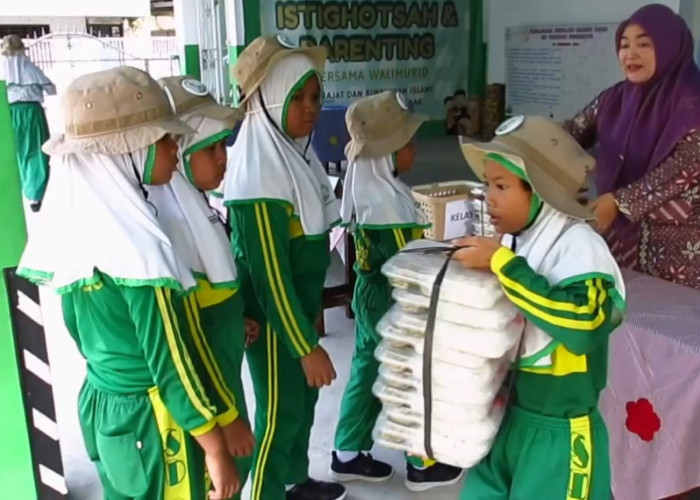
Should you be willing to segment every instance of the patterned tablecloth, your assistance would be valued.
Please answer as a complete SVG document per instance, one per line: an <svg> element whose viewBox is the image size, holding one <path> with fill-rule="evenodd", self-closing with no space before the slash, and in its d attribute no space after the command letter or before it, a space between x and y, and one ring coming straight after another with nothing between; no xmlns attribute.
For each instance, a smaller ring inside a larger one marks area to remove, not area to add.
<svg viewBox="0 0 700 500"><path fill-rule="evenodd" d="M679 286L635 273L625 273L627 289L628 315L625 323L611 338L608 386L601 396L601 410L609 428L614 500L656 500L684 492L700 485L700 291Z"/></svg>

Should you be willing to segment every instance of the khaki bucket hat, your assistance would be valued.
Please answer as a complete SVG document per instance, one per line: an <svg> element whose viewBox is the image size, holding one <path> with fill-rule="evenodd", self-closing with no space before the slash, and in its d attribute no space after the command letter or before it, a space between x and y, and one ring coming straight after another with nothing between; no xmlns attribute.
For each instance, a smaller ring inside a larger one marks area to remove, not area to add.
<svg viewBox="0 0 700 500"><path fill-rule="evenodd" d="M186 115L196 115L224 122L227 128L233 128L239 120L243 118L243 113L237 108L220 105L209 92L205 85L199 81L189 76L176 76L157 80L165 92L175 113L179 117Z"/></svg>
<svg viewBox="0 0 700 500"><path fill-rule="evenodd" d="M233 76L239 87L239 105L244 104L260 86L272 67L279 61L293 54L305 54L311 61L313 66L319 73L323 72L328 54L327 50L324 46L302 47L295 47L286 39L282 35L275 37L259 37L252 41L240 55L233 69Z"/></svg>
<svg viewBox="0 0 700 500"><path fill-rule="evenodd" d="M354 102L348 109L346 116L346 124L351 139L345 149L345 154L348 161L352 161L359 156L374 158L390 155L394 153L410 142L421 125L428 120L428 116L411 113L409 102L402 94L395 91L385 91L380 93Z"/></svg>
<svg viewBox="0 0 700 500"><path fill-rule="evenodd" d="M50 139L42 148L48 155L59 155L77 153L124 154L149 146L168 134L178 135L193 134L194 130L176 119L168 97L158 83L144 71L128 66L116 68L79 77L71 83L62 96L61 104L65 125L65 135Z"/></svg>
<svg viewBox="0 0 700 500"><path fill-rule="evenodd" d="M534 191L541 199L560 212L581 220L593 220L595 217L590 209L577 201L579 191L585 184L588 172L592 171L596 162L562 127L543 117L522 115L509 118L497 128L495 138L489 143L470 143L465 137L460 137L460 145L466 161L479 179L484 180L484 161L487 153L499 153L521 159L527 177Z"/></svg>
<svg viewBox="0 0 700 500"><path fill-rule="evenodd" d="M15 34L14 34L4 36L0 45L0 55L9 56L21 54L26 52L26 48L20 36Z"/></svg>

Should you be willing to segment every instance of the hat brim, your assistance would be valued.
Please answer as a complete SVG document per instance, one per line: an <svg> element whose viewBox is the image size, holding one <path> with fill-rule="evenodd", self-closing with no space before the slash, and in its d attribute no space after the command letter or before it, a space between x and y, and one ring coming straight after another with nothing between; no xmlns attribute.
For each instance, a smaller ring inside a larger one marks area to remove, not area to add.
<svg viewBox="0 0 700 500"><path fill-rule="evenodd" d="M314 46L312 47L302 47L298 48L281 50L275 53L267 62L259 78L251 85L243 99L239 102L239 106L244 105L258 89L274 65L285 58L295 54L301 54L306 55L310 59L315 70L320 74L324 71L328 54L327 49L323 46Z"/></svg>
<svg viewBox="0 0 700 500"><path fill-rule="evenodd" d="M0 55L5 56L10 56L24 54L28 51L26 47L21 47L23 48L5 48L1 50L0 51Z"/></svg>
<svg viewBox="0 0 700 500"><path fill-rule="evenodd" d="M85 137L75 138L64 135L53 137L42 146L42 150L47 154L53 156L81 153L87 153L111 155L120 154L127 154L149 146L155 143L166 135L191 135L196 133L192 128L180 121L172 118L163 120L116 132Z"/></svg>
<svg viewBox="0 0 700 500"><path fill-rule="evenodd" d="M243 119L244 113L238 108L229 107L214 103L211 103L195 108L183 115L184 116L197 115L215 120L224 122L226 128L234 128L237 123Z"/></svg>
<svg viewBox="0 0 700 500"><path fill-rule="evenodd" d="M369 141L360 141L353 139L346 145L345 152L346 160L353 161L358 157L377 158L389 155L394 153L409 143L415 135L422 124L429 120L428 115L410 114L403 124L399 127L388 137L377 138Z"/></svg>
<svg viewBox="0 0 700 500"><path fill-rule="evenodd" d="M520 158L523 162L529 182L534 191L543 201L564 214L583 221L594 220L595 216L589 208L579 203L576 196L570 195L565 187L554 177L550 175L535 163L529 161L511 147L498 141L498 137L488 143L469 142L467 138L459 137L460 147L467 163L474 173L481 181L485 180L484 172L485 168L485 156L489 153L502 153Z"/></svg>

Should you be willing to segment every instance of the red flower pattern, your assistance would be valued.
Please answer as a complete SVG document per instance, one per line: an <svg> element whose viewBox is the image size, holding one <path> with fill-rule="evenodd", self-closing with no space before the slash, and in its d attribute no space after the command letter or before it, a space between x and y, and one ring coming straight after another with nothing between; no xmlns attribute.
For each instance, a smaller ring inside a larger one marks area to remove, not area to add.
<svg viewBox="0 0 700 500"><path fill-rule="evenodd" d="M634 402L631 401L626 404L627 418L625 424L626 428L632 433L636 434L644 441L649 442L653 440L654 436L661 428L661 419L656 413L652 404L646 398L642 398Z"/></svg>

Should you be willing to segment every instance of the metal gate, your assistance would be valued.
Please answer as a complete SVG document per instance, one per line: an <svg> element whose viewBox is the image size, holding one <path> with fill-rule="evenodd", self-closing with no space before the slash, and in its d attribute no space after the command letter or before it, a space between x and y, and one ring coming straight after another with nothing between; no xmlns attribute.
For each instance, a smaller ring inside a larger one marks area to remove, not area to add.
<svg viewBox="0 0 700 500"><path fill-rule="evenodd" d="M83 33L52 33L39 38L25 40L29 58L41 68L56 86L59 94L76 78L86 74L125 65L136 67L150 73L155 79L180 74L177 42L175 37L97 37ZM50 128L54 132L59 132L63 127L57 98L48 98L45 105Z"/></svg>
<svg viewBox="0 0 700 500"><path fill-rule="evenodd" d="M230 89L228 71L228 52L226 44L225 9L223 0L196 0L200 56L201 80L220 103L231 104L234 100Z"/></svg>

